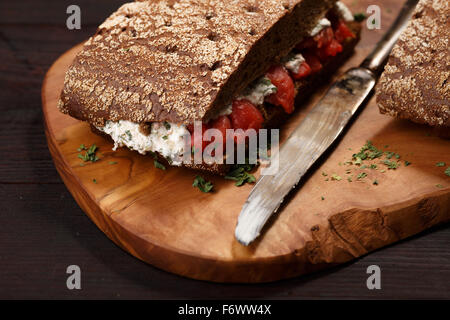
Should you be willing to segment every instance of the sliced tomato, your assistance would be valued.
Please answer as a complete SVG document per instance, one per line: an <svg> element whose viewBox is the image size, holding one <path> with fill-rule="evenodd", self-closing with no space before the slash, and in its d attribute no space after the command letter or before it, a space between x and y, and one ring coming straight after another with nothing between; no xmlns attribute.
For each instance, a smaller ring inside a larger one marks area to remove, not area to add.
<svg viewBox="0 0 450 320"><path fill-rule="evenodd" d="M342 43L348 38L355 38L356 36L349 28L344 21L340 20L334 32L335 39L340 43Z"/></svg>
<svg viewBox="0 0 450 320"><path fill-rule="evenodd" d="M316 42L316 47L318 48L327 47L331 42L334 38L334 33L332 28L330 27L326 27L328 28L325 28L321 31L314 37L314 41Z"/></svg>
<svg viewBox="0 0 450 320"><path fill-rule="evenodd" d="M230 116L232 127L235 129L244 129L242 130L253 129L258 130L262 128L262 124L264 120L262 115L260 111L253 104L247 100L235 100L232 105L232 112Z"/></svg>
<svg viewBox="0 0 450 320"><path fill-rule="evenodd" d="M207 124L202 123L202 129L200 134L197 130L197 132L194 131L194 126L195 125L191 124L186 127L191 134L191 146L193 151L195 152L199 150L203 151L210 142L205 139L203 139L203 136L208 128Z"/></svg>
<svg viewBox="0 0 450 320"><path fill-rule="evenodd" d="M335 56L339 53L343 51L343 48L341 44L335 39L334 38L328 46L327 46L325 50L327 55L330 56Z"/></svg>
<svg viewBox="0 0 450 320"><path fill-rule="evenodd" d="M307 63L310 67L311 69L311 73L314 74L320 71L322 68L323 67L318 57L314 54L310 52L307 52L303 54L303 55Z"/></svg>
<svg viewBox="0 0 450 320"><path fill-rule="evenodd" d="M319 59L322 63L323 62L327 61L329 57L333 57L337 55L339 53L343 51L343 47L342 46L337 40L333 39L332 39L330 43L326 46L316 50L316 55Z"/></svg>
<svg viewBox="0 0 450 320"><path fill-rule="evenodd" d="M221 151L226 146L227 134L226 130L228 129L232 129L232 125L230 120L228 116L224 115L223 115L214 120L210 123L211 128L218 129L221 133L224 141L220 141L218 147Z"/></svg>
<svg viewBox="0 0 450 320"><path fill-rule="evenodd" d="M266 74L266 77L270 79L273 85L277 86L277 92L270 95L265 99L269 102L274 105L283 107L284 111L289 114L293 112L294 108L295 92L295 88L294 83L288 72L284 67L280 66L272 66Z"/></svg>
<svg viewBox="0 0 450 320"><path fill-rule="evenodd" d="M311 74L312 72L311 68L305 60L300 66L297 73L292 73L292 77L296 80L299 80L305 78Z"/></svg>

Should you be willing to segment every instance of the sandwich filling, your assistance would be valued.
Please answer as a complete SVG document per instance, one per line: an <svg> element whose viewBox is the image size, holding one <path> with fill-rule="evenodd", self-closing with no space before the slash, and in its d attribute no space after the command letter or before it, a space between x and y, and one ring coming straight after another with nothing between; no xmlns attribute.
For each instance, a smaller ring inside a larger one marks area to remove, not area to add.
<svg viewBox="0 0 450 320"><path fill-rule="evenodd" d="M338 1L332 9L322 18L305 39L300 42L288 55L281 60L280 64L272 66L267 73L255 81L233 100L232 104L228 105L212 118L204 122L202 126L203 132L210 128L218 129L226 137L226 129L252 129L257 130L261 129L264 121L260 108L266 104L283 108L288 115L294 111L295 89L295 81L303 80L321 71L323 63L331 59L343 50L342 44L347 39L356 37L346 24L353 19L353 15L343 3ZM119 147L125 146L142 154L150 152L156 152L165 157L170 164L180 166L185 144L184 138L188 133L192 135L191 146L202 149L210 143L202 143L202 137L193 136L193 125L176 124L167 122L161 123L156 122L148 124L148 130L142 130L142 124L122 120L115 122L107 121L105 126L96 128L110 136L114 142L114 150Z"/></svg>

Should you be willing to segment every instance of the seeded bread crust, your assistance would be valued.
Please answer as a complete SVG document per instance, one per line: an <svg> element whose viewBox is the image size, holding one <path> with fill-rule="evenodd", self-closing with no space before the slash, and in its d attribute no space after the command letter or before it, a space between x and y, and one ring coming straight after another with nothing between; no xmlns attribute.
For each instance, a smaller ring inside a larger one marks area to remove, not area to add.
<svg viewBox="0 0 450 320"><path fill-rule="evenodd" d="M290 51L316 24L318 20L336 1L332 0L186 0L151 0L125 4L99 27L95 35L88 40L83 49L77 56L66 74L65 83L59 104L60 110L76 118L101 127L105 121L128 120L134 122L167 121L184 124L210 116L229 102L232 97L265 71L268 67Z"/></svg>
<svg viewBox="0 0 450 320"><path fill-rule="evenodd" d="M421 0L418 4L411 20L392 51L388 62L377 86L377 102L381 113L397 117L411 120L415 122L440 127L450 127L450 1L446 0Z"/></svg>

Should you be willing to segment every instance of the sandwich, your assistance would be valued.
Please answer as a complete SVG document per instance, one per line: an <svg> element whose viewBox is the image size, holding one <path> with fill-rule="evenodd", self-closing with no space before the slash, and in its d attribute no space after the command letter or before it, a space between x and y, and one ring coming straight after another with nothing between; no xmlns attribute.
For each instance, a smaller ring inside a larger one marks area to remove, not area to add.
<svg viewBox="0 0 450 320"><path fill-rule="evenodd" d="M381 113L435 127L438 133L442 132L446 136L450 131L450 52L449 46L450 32L450 2L446 0L420 0L416 8L412 18L392 51L387 64L377 86L377 103Z"/></svg>
<svg viewBox="0 0 450 320"><path fill-rule="evenodd" d="M155 0L127 3L110 16L86 43L67 71L58 107L62 112L90 124L93 131L112 140L115 148L126 147L142 154L156 155L171 165L197 169L223 175L231 168L226 163L187 163L179 157L183 153L205 147L203 132L210 127L224 133L224 140L228 139L227 129L258 130L264 128L278 128L308 96L319 85L351 54L359 38L360 24L353 19L353 15L343 3L335 0L178 0ZM194 130L194 123L201 122L201 134ZM185 136L190 136L191 146L185 144ZM222 147L227 141L220 141Z"/></svg>

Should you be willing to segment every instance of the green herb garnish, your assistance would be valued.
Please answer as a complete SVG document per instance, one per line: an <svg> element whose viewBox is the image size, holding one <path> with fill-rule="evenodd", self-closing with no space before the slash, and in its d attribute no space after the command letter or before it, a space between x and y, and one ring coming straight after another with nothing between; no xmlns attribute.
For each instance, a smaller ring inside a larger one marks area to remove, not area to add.
<svg viewBox="0 0 450 320"><path fill-rule="evenodd" d="M355 21L360 22L361 22L366 19L366 15L363 13L357 13L353 15L355 16L354 17Z"/></svg>
<svg viewBox="0 0 450 320"><path fill-rule="evenodd" d="M164 123L164 128L165 126L166 130L170 130L171 128L170 122L169 124L166 120Z"/></svg>
<svg viewBox="0 0 450 320"><path fill-rule="evenodd" d="M435 164L437 165L435 166L439 167L443 167L447 164L444 162L439 162Z"/></svg>
<svg viewBox="0 0 450 320"><path fill-rule="evenodd" d="M93 181L93 183L97 184L97 180L95 178L91 181Z"/></svg>
<svg viewBox="0 0 450 320"><path fill-rule="evenodd" d="M405 161L404 165L405 163L405 166L408 166L412 163L408 161Z"/></svg>
<svg viewBox="0 0 450 320"><path fill-rule="evenodd" d="M157 161L159 160L154 159L154 166L157 168L162 170L166 170L166 167L162 164L159 162Z"/></svg>
<svg viewBox="0 0 450 320"><path fill-rule="evenodd" d="M110 165L114 165L118 163L115 161L110 161L108 162Z"/></svg>
<svg viewBox="0 0 450 320"><path fill-rule="evenodd" d="M331 178L333 180L338 181L342 180L342 177L338 176L340 175L334 174L333 174Z"/></svg>
<svg viewBox="0 0 450 320"><path fill-rule="evenodd" d="M445 174L448 176L450 176L450 167L449 167L445 170Z"/></svg>
<svg viewBox="0 0 450 320"><path fill-rule="evenodd" d="M97 152L98 148L94 143L84 154L78 154L78 158L82 159L85 162L92 161L90 162L95 162L99 160L99 159L96 155L96 150ZM86 150L86 149L83 144L84 150ZM80 148L81 150L81 145Z"/></svg>
<svg viewBox="0 0 450 320"><path fill-rule="evenodd" d="M384 160L383 163L384 164L389 168L387 169L392 169L394 170L398 168L399 167L399 163L394 161L386 160Z"/></svg>
<svg viewBox="0 0 450 320"><path fill-rule="evenodd" d="M208 181L206 181L203 177L199 176L196 176L192 185L194 187L196 187L201 191L205 193L206 193L210 192L213 188L214 187L212 183Z"/></svg>
<svg viewBox="0 0 450 320"><path fill-rule="evenodd" d="M365 179L363 178L367 177L367 173L361 172L363 173L358 174L357 179L358 180Z"/></svg>
<svg viewBox="0 0 450 320"><path fill-rule="evenodd" d="M126 130L125 133L127 134L129 142L130 141L132 140L132 135L130 131L128 130Z"/></svg>
<svg viewBox="0 0 450 320"><path fill-rule="evenodd" d="M383 155L383 151L379 150L373 145L371 141L367 141L365 145L360 149L359 153L353 155L353 157L356 161L356 164L361 163L361 160L371 159L372 160L380 157Z"/></svg>
<svg viewBox="0 0 450 320"><path fill-rule="evenodd" d="M232 180L236 181L235 185L237 186L241 186L246 183L253 183L257 180L256 179L252 174L248 173L253 170L254 166L255 165L247 164L241 164L239 165L234 165L232 169L229 171L225 177L225 179Z"/></svg>
<svg viewBox="0 0 450 320"><path fill-rule="evenodd" d="M83 144L81 144L79 148L77 150L78 152L82 152L81 151L86 149L85 145Z"/></svg>

